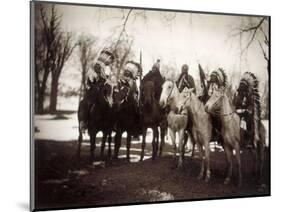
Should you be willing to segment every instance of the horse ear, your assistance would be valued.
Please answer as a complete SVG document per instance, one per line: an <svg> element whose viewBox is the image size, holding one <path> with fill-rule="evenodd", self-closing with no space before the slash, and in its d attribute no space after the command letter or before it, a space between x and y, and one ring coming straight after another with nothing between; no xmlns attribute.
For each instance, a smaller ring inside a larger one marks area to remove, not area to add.
<svg viewBox="0 0 281 212"><path fill-rule="evenodd" d="M184 87L184 88L181 93L183 93L186 92L184 93L189 92L189 89L186 87Z"/></svg>

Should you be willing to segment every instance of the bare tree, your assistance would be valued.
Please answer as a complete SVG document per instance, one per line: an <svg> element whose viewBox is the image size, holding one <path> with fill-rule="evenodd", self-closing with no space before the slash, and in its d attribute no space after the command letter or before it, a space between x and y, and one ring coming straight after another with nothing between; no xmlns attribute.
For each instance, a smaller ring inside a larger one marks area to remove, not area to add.
<svg viewBox="0 0 281 212"><path fill-rule="evenodd" d="M55 59L55 47L58 40L57 37L59 30L60 21L60 17L58 16L54 5L51 9L51 13L48 18L46 14L46 9L43 5L39 5L36 9L36 18L35 31L35 88L36 86L35 93L35 107L36 113L42 113L44 110L44 102L46 94L47 83L48 77L51 71L53 65L52 61L56 60Z"/></svg>
<svg viewBox="0 0 281 212"><path fill-rule="evenodd" d="M248 20L246 24L244 23L240 26L233 29L232 28L231 36L235 36L233 37L239 36L240 41L242 40L243 36L246 36L246 44L242 46L241 47L241 56L249 49L254 42L258 42L262 52L263 56L267 63L267 70L269 74L269 51L268 51L270 43L269 42L268 36L269 24L269 18L265 17L256 18L252 18L248 17L247 20Z"/></svg>
<svg viewBox="0 0 281 212"><path fill-rule="evenodd" d="M268 76L270 73L270 68L269 51L270 41L268 36L269 36L269 17L249 18L248 16L247 20L248 20L246 24L244 23L239 27L232 30L235 33L231 35L234 36L239 36L240 40L240 44L243 36L247 36L246 44L243 46L241 46L241 56L250 48L253 43L258 42L264 59L266 62L267 66L267 70ZM263 118L268 118L269 104L269 102L268 83L266 82L263 89L262 98L262 104Z"/></svg>
<svg viewBox="0 0 281 212"><path fill-rule="evenodd" d="M53 113L56 112L57 101L58 91L59 79L61 75L64 66L67 60L68 60L77 44L73 42L73 37L71 33L67 33L59 32L58 35L58 42L56 42L55 51L55 58L52 62L52 66L51 73L52 76L51 87L50 101L49 112Z"/></svg>
<svg viewBox="0 0 281 212"><path fill-rule="evenodd" d="M79 102L84 94L86 86L86 75L91 65L96 57L97 57L98 53L93 47L96 41L96 38L92 36L82 35L79 37L78 44L79 48L78 53L79 60L81 65L81 84L79 94Z"/></svg>

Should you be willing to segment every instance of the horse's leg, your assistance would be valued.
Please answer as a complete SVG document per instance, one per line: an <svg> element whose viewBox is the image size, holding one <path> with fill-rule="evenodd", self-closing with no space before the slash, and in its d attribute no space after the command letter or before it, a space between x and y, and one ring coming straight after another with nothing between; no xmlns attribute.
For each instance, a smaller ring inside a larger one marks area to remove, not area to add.
<svg viewBox="0 0 281 212"><path fill-rule="evenodd" d="M104 153L105 145L107 138L107 132L104 131L102 132L103 134L101 146L101 153L100 156L101 154L101 159L105 158L104 157Z"/></svg>
<svg viewBox="0 0 281 212"><path fill-rule="evenodd" d="M152 134L153 132L152 139L152 159L155 159L155 141L156 143L155 139L156 135L154 127L152 127Z"/></svg>
<svg viewBox="0 0 281 212"><path fill-rule="evenodd" d="M233 166L232 161L232 150L228 145L224 145L224 149L227 159L228 167L227 176L224 181L224 185L225 183L226 185L230 183L231 179Z"/></svg>
<svg viewBox="0 0 281 212"><path fill-rule="evenodd" d="M92 131L90 134L90 154L91 154L90 158L90 162L93 162L94 160L94 153L96 146L96 136L97 132L96 131Z"/></svg>
<svg viewBox="0 0 281 212"><path fill-rule="evenodd" d="M175 137L175 133L170 127L169 130L169 134L172 141L173 146L174 150L174 154L173 157L176 158L177 147L176 144Z"/></svg>
<svg viewBox="0 0 281 212"><path fill-rule="evenodd" d="M146 143L146 138L147 128L143 126L142 131L142 148L141 152L140 161L142 161L144 157L144 151Z"/></svg>
<svg viewBox="0 0 281 212"><path fill-rule="evenodd" d="M156 146L155 153L155 157L157 157L159 146L159 130L157 125L155 131L156 129Z"/></svg>
<svg viewBox="0 0 281 212"><path fill-rule="evenodd" d="M132 133L131 132L127 132L127 144L126 145L127 149L127 153L126 158L129 163L130 161L130 153L131 139Z"/></svg>
<svg viewBox="0 0 281 212"><path fill-rule="evenodd" d="M158 138L159 134L158 136L158 131L157 127L153 127L153 133L152 148L152 160L153 158L154 160L157 155L158 148L157 148L159 141L158 143Z"/></svg>
<svg viewBox="0 0 281 212"><path fill-rule="evenodd" d="M241 164L240 149L239 143L237 142L236 142L234 147L235 151L236 154L235 154L237 162L238 168L238 187L241 187L242 185L242 177Z"/></svg>
<svg viewBox="0 0 281 212"><path fill-rule="evenodd" d="M204 163L203 152L203 148L201 144L199 142L197 146L199 150L199 156L201 161L201 165L200 172L197 178L200 180L203 178L204 172Z"/></svg>
<svg viewBox="0 0 281 212"><path fill-rule="evenodd" d="M83 140L83 136L81 130L79 130L78 142L77 155L78 159L80 159L81 145Z"/></svg>
<svg viewBox="0 0 281 212"><path fill-rule="evenodd" d="M183 137L184 141L183 145L184 145L183 151L185 151L186 145L188 141L188 134L186 130L184 130L184 136Z"/></svg>
<svg viewBox="0 0 281 212"><path fill-rule="evenodd" d="M115 141L114 152L114 159L118 159L119 147L120 149L121 144L122 134L121 130L118 129L116 133L114 143Z"/></svg>
<svg viewBox="0 0 281 212"><path fill-rule="evenodd" d="M183 166L183 162L185 150L185 146L184 135L185 131L184 133L184 129L180 129L182 130L179 130L179 155L178 168L182 168Z"/></svg>
<svg viewBox="0 0 281 212"><path fill-rule="evenodd" d="M159 154L160 158L162 155L163 145L164 147L165 141L165 128L161 127L160 126L160 131L161 141Z"/></svg>
<svg viewBox="0 0 281 212"><path fill-rule="evenodd" d="M111 157L111 145L112 139L111 130L108 134L108 158L110 161Z"/></svg>
<svg viewBox="0 0 281 212"><path fill-rule="evenodd" d="M206 170L205 182L209 182L210 180L211 173L210 168L210 149L209 144L210 138L206 138L204 143L205 153Z"/></svg>
<svg viewBox="0 0 281 212"><path fill-rule="evenodd" d="M192 144L192 149L191 158L195 157L194 156L195 149L196 143L193 135L192 132L189 132L189 136Z"/></svg>
<svg viewBox="0 0 281 212"><path fill-rule="evenodd" d="M258 183L261 184L262 184L263 173L264 159L264 144L262 143L258 143L258 149L257 149L259 157L259 161L256 162L259 164Z"/></svg>

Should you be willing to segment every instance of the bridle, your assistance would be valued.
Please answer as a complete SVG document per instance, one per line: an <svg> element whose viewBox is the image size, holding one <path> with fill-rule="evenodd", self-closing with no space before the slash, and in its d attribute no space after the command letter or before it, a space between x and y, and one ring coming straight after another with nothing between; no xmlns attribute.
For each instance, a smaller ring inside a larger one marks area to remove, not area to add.
<svg viewBox="0 0 281 212"><path fill-rule="evenodd" d="M172 86L173 85L171 90L168 96L167 97L167 103L169 101L172 93L174 89L175 83L171 80L166 80L172 82Z"/></svg>

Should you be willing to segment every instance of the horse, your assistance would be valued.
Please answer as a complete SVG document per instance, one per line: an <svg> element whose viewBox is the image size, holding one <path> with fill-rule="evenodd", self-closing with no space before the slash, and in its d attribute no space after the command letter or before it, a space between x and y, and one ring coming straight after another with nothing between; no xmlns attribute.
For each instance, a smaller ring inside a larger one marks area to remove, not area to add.
<svg viewBox="0 0 281 212"><path fill-rule="evenodd" d="M265 137L266 131L264 126L261 121L261 114L260 97L259 93L258 86L259 81L253 73L249 72L245 72L242 77L239 84L234 100L234 104L237 112L241 117L241 141L243 146L245 146L246 140L253 145L252 152L254 154L255 162L255 173L258 177L259 184L262 180L262 174L264 159Z"/></svg>
<svg viewBox="0 0 281 212"><path fill-rule="evenodd" d="M228 185L231 181L233 165L232 164L232 160L233 150L235 150L235 156L237 161L238 167L238 187L241 187L242 183L241 161L240 154L240 125L239 127L240 120L239 116L233 111L232 106L228 97L225 92L225 87L220 87L214 86L212 93L205 105L206 112L218 117L221 121L221 128L220 132L223 138L223 142L222 145L226 154L228 165L228 170L227 175L224 181L224 184Z"/></svg>
<svg viewBox="0 0 281 212"><path fill-rule="evenodd" d="M178 89L174 81L170 80L166 80L162 86L162 92L161 94L159 103L162 108L166 108L169 107L170 111L167 116L168 128L169 134L173 144L174 150L174 156L176 159L176 154L178 150L179 154L179 158L177 166L180 168L183 166L183 161L187 139L185 139L185 131L187 127L188 120L187 113L178 114L177 112L179 107L178 106L179 96L180 94ZM176 136L176 132L178 132L179 138L179 148L177 148L176 141L175 142Z"/></svg>
<svg viewBox="0 0 281 212"><path fill-rule="evenodd" d="M152 154L152 158L153 160L157 156L159 143L159 134L158 127L160 127L161 139L160 150L159 154L161 157L162 153L162 149L164 144L165 128L165 126L163 126L163 118L165 118L157 100L155 98L155 85L153 81L142 81L141 84L141 107L140 105L141 113L142 135L143 139L142 140L142 149L140 159L140 161L142 161L144 156L144 150L146 143L146 136L147 128L152 128L153 132L152 146L153 148Z"/></svg>
<svg viewBox="0 0 281 212"><path fill-rule="evenodd" d="M114 159L118 159L118 154L121 144L122 138L122 134L127 131L126 147L127 149L126 158L129 163L130 159L130 150L132 135L136 134L136 129L139 124L139 109L137 103L138 105L137 99L136 101L134 90L128 85L119 82L118 87L114 93L113 96L114 100L116 103L116 129L115 142L114 155Z"/></svg>
<svg viewBox="0 0 281 212"><path fill-rule="evenodd" d="M94 153L96 146L96 134L100 131L102 131L103 135L101 149L101 158L103 158L104 151L106 139L109 145L108 152L108 157L111 158L111 140L112 142L111 134L113 129L115 117L115 109L113 103L113 95L114 85L108 80L100 87L94 84L89 92L91 94L86 98L82 99L79 104L78 111L79 132L78 141L78 145L77 154L80 158L81 145L83 140L83 134L87 128L90 139L90 161L93 162L94 160Z"/></svg>
<svg viewBox="0 0 281 212"><path fill-rule="evenodd" d="M193 92L193 88L189 89L185 88L182 92L179 97L179 102L180 112L184 109L188 111L189 117L193 124L192 127L192 135L194 140L198 147L201 161L201 167L200 172L197 179L202 179L204 175L204 163L203 156L205 156L206 170L205 182L209 182L211 174L210 167L210 152L209 143L212 138L212 126L211 119L208 113L205 112L204 105L199 99ZM205 154L203 153L205 149Z"/></svg>

